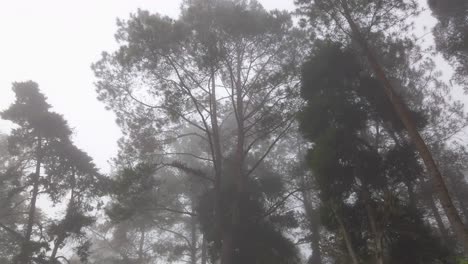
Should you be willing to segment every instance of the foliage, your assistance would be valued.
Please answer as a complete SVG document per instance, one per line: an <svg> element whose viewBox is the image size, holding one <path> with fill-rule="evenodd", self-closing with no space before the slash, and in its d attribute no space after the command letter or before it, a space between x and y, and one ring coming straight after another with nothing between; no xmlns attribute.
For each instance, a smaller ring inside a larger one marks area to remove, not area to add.
<svg viewBox="0 0 468 264"><path fill-rule="evenodd" d="M453 65L456 72L455 79L464 85L468 84L468 65L467 61L468 51L468 23L466 20L468 13L468 4L463 0L450 0L446 1L432 0L428 0L428 3L433 12L434 16L439 20L433 31L437 50L441 52L445 58Z"/></svg>

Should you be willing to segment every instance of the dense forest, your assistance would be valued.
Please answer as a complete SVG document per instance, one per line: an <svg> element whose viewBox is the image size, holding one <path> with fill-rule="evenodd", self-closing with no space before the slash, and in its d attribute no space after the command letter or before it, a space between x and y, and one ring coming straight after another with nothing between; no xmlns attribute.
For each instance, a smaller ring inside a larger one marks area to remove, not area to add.
<svg viewBox="0 0 468 264"><path fill-rule="evenodd" d="M56 112L35 81L19 81L12 84L15 100L0 116L14 125L10 132L0 135L0 264L151 264L155 263L226 264L367 264L395 264L468 263L468 141L465 134L468 118L463 102L452 98L454 86L468 89L468 0L295 0L295 12L267 10L256 0L184 0L177 19L141 10L118 20L115 37L118 49L103 52L101 58L91 63L98 100L114 113L123 136L118 142L119 152L112 160L111 173L103 173L88 154L73 143L73 130L61 114ZM431 31L435 45L422 43L414 25L421 13L430 13L438 22ZM454 68L451 83L444 80L436 59L439 55Z"/></svg>

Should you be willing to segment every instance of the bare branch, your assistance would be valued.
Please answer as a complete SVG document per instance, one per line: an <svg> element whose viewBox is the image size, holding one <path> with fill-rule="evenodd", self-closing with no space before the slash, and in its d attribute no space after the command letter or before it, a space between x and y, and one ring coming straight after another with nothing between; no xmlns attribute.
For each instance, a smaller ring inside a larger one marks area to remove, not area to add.
<svg viewBox="0 0 468 264"><path fill-rule="evenodd" d="M201 157L191 153L179 152L169 152L165 153L157 153L153 154L158 156L161 155L161 156L168 155L184 155L189 156L202 160L206 161L213 162L213 160L209 158Z"/></svg>
<svg viewBox="0 0 468 264"><path fill-rule="evenodd" d="M193 216L197 216L197 214L192 212L180 210L175 209L166 207L155 207L152 209L157 210L164 210L170 212L186 215Z"/></svg>
<svg viewBox="0 0 468 264"><path fill-rule="evenodd" d="M0 223L0 227L2 228L13 236L16 240L23 241L24 239L24 237L18 232L11 228L10 228L2 223Z"/></svg>
<svg viewBox="0 0 468 264"><path fill-rule="evenodd" d="M165 163L164 165L173 167L181 170L189 174L202 178L211 182L214 182L214 179L210 178L211 177L206 176L204 172L200 170L188 167L188 166L180 162L176 161L175 161L171 163Z"/></svg>
<svg viewBox="0 0 468 264"><path fill-rule="evenodd" d="M263 217L266 217L272 214L273 213L280 207L292 196L298 192L300 192L304 190L305 189L299 188L290 192L273 205L263 214Z"/></svg>
<svg viewBox="0 0 468 264"><path fill-rule="evenodd" d="M187 244L187 245L191 246L191 242L190 241L187 237L180 233L163 227L158 224L155 220L152 220L152 221L155 225L155 227L161 230L172 234L178 237L183 239Z"/></svg>
<svg viewBox="0 0 468 264"><path fill-rule="evenodd" d="M291 118L290 122L286 128L280 133L268 148L267 150L262 156L255 164L247 173L246 177L247 177L257 168L270 152L278 141L283 137L292 125L294 121L294 118Z"/></svg>

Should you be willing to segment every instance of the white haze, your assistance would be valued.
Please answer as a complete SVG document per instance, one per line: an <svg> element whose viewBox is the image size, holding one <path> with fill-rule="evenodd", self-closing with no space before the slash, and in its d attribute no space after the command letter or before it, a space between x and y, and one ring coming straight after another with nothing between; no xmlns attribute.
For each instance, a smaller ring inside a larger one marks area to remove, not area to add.
<svg viewBox="0 0 468 264"><path fill-rule="evenodd" d="M102 51L114 50L117 46L114 39L117 18L126 18L139 8L177 18L182 0L82 0L78 1L64 0L0 0L0 111L6 108L15 100L11 88L12 82L32 80L38 83L41 90L48 98L48 102L53 106L53 110L63 115L73 129L75 143L91 155L102 172L109 172L108 160L118 152L116 142L120 136L120 131L115 122L115 117L112 112L105 110L104 105L96 99L93 74L89 65L98 60ZM294 9L293 1L285 0L261 0L266 9ZM0 121L0 131L7 134L12 125L5 121Z"/></svg>

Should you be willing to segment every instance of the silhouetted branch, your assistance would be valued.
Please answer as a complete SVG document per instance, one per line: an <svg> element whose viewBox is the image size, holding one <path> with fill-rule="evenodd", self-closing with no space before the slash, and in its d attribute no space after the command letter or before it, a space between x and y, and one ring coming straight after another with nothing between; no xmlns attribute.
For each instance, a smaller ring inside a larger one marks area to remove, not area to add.
<svg viewBox="0 0 468 264"><path fill-rule="evenodd" d="M0 223L0 227L2 228L9 233L15 237L15 239L20 240L20 241L24 239L24 238L20 233L16 231L11 228L10 228L2 223Z"/></svg>
<svg viewBox="0 0 468 264"><path fill-rule="evenodd" d="M290 192L279 201L273 205L267 210L263 216L264 217L266 217L272 214L273 213L281 206L292 196L296 193L299 192L303 191L305 189L299 188Z"/></svg>
<svg viewBox="0 0 468 264"><path fill-rule="evenodd" d="M153 209L159 210L163 210L176 213L188 215L192 216L196 216L198 215L192 212L179 210L171 208L165 207L156 207Z"/></svg>
<svg viewBox="0 0 468 264"><path fill-rule="evenodd" d="M182 234L172 230L159 226L155 220L152 220L155 225L155 227L159 229L172 234L176 236L181 238L186 241L188 245L191 246L191 242L190 241L187 237Z"/></svg>
<svg viewBox="0 0 468 264"><path fill-rule="evenodd" d="M178 161L174 161L174 162L169 163L165 163L162 165L169 166L170 166L181 170L189 174L202 178L211 182L214 182L214 180L206 175L203 171L199 170L200 169L191 168L183 163Z"/></svg>

